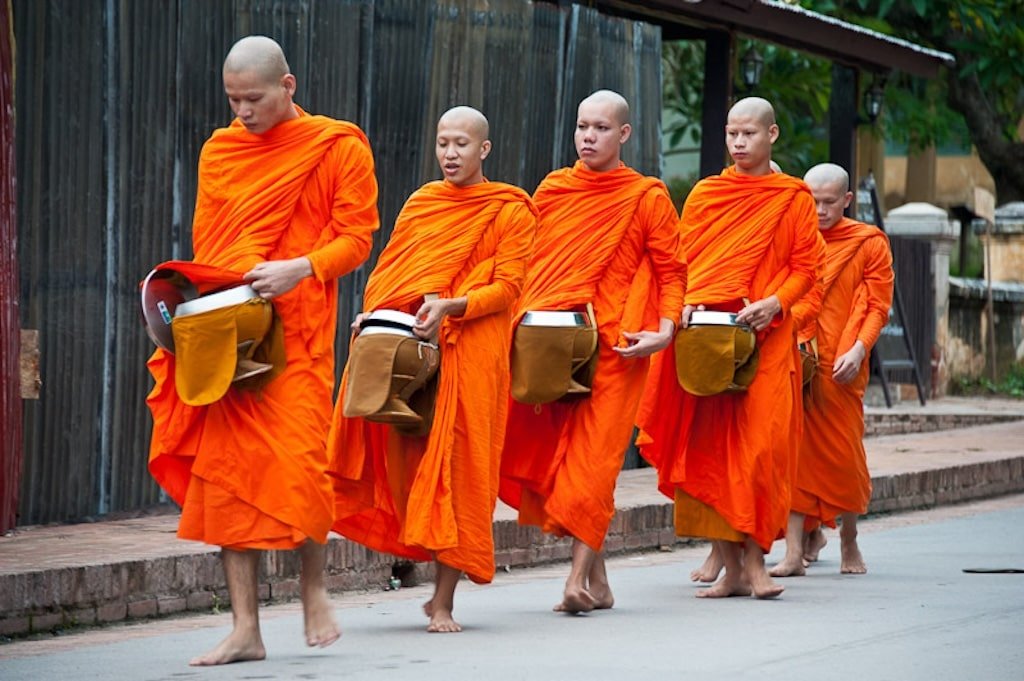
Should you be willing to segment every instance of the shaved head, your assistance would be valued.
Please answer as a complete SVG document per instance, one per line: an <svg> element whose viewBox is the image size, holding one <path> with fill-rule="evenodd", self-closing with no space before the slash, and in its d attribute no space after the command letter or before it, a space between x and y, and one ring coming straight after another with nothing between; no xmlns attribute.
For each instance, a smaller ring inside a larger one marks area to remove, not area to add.
<svg viewBox="0 0 1024 681"><path fill-rule="evenodd" d="M838 165L830 163L823 163L813 167L805 174L804 179L807 184L811 187L821 187L834 185L838 185L840 191L845 192L849 191L850 180L849 175L845 169Z"/></svg>
<svg viewBox="0 0 1024 681"><path fill-rule="evenodd" d="M820 230L828 230L840 223L853 198L853 194L849 189L850 182L848 172L838 164L824 163L813 167L805 174L804 178L814 198Z"/></svg>
<svg viewBox="0 0 1024 681"><path fill-rule="evenodd" d="M477 109L467 106L456 106L443 113L438 122L438 129L447 128L453 128L462 129L472 134L475 139L480 142L489 139L489 124L487 118Z"/></svg>
<svg viewBox="0 0 1024 681"><path fill-rule="evenodd" d="M489 125L486 117L477 109L467 106L457 106L445 112L438 121L435 143L435 154L440 168L446 180L459 187L470 186L484 181L482 163L489 154L492 145L489 139Z"/></svg>
<svg viewBox="0 0 1024 681"><path fill-rule="evenodd" d="M248 72L255 73L267 82L277 83L284 76L290 74L290 69L282 49L278 43L272 39L264 36L248 36L236 42L230 50L224 62L223 69L223 74L236 74Z"/></svg>
<svg viewBox="0 0 1024 681"><path fill-rule="evenodd" d="M743 118L754 118L767 127L777 124L774 109L768 100L758 97L748 97L737 101L730 110L728 114L728 120Z"/></svg>
<svg viewBox="0 0 1024 681"><path fill-rule="evenodd" d="M579 108L581 109L586 105L594 104L601 105L611 105L611 110L617 122L621 125L630 124L630 111L628 103L624 97L618 93L611 90L604 89L596 91L581 101Z"/></svg>

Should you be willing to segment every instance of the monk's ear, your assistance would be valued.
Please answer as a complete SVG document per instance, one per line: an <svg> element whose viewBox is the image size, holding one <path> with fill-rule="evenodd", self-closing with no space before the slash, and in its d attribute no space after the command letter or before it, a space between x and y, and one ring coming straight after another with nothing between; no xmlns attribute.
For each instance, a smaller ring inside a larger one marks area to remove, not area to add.
<svg viewBox="0 0 1024 681"><path fill-rule="evenodd" d="M850 204L852 200L854 195L852 191L847 191L844 198L843 209L845 210Z"/></svg>
<svg viewBox="0 0 1024 681"><path fill-rule="evenodd" d="M778 138L780 134L780 130L778 124L771 124L768 129L770 143L773 145Z"/></svg>
<svg viewBox="0 0 1024 681"><path fill-rule="evenodd" d="M621 126L620 131L620 136L619 141L620 145L626 143L630 137L632 129L630 124L626 123Z"/></svg>
<svg viewBox="0 0 1024 681"><path fill-rule="evenodd" d="M491 140L484 140L481 144L481 150L480 159L483 160L488 156L492 146Z"/></svg>
<svg viewBox="0 0 1024 681"><path fill-rule="evenodd" d="M290 97L295 95L297 84L296 78L293 74L289 73L281 77L281 85L286 91Z"/></svg>

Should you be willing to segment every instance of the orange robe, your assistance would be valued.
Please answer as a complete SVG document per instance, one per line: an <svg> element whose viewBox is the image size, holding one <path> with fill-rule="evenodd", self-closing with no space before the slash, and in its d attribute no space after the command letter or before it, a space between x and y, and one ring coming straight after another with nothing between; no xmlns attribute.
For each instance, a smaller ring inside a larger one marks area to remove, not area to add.
<svg viewBox="0 0 1024 681"><path fill-rule="evenodd" d="M593 172L580 162L549 174L534 194L542 219L516 319L529 310L573 309L592 301L599 330L597 370L588 399L537 406L511 402L508 431L502 459L501 499L519 510L519 523L536 525L553 534L573 536L600 552L614 511L614 488L633 429L633 421L649 365L649 359L621 359L611 348L626 346L621 331L657 330L660 317L679 320L686 274L685 263L679 259L677 215L663 183L624 166L605 173Z"/></svg>
<svg viewBox="0 0 1024 681"><path fill-rule="evenodd" d="M869 354L888 318L893 292L892 256L887 237L876 228L844 217L839 223L823 231L827 252L820 314L809 319L800 335L818 338L819 366L812 384L809 397L805 398L804 426L792 503L792 511L805 514L810 523L824 522L834 526L834 518L842 512L865 513L871 496L871 484L863 442L863 396L869 377ZM858 374L849 384L839 384L831 378L835 359L849 351L857 340L861 340L868 352ZM793 313L797 316L802 315L802 302Z"/></svg>
<svg viewBox="0 0 1024 681"><path fill-rule="evenodd" d="M754 381L744 393L697 397L685 392L678 384L674 352L660 353L655 359L637 421L641 431L638 441L642 455L658 469L660 491L676 500L676 531L682 536L703 536L740 542L749 535L766 551L786 526L801 426L799 360L790 308L815 284L819 248L815 203L803 181L780 173L756 177L741 175L731 166L718 175L704 179L695 186L685 204L681 222L681 238L689 269L685 304L738 312L745 298L756 301L776 294L783 310L758 336L759 365Z"/></svg>
<svg viewBox="0 0 1024 681"><path fill-rule="evenodd" d="M294 548L308 538L324 544L332 519L332 492L327 469L326 441L332 407L337 296L336 279L359 265L368 257L377 225L377 189L371 152L366 137L355 125L301 112L298 118L281 123L263 135L250 134L237 119L229 127L217 130L202 148L193 232L194 262L182 267L202 290L228 283L240 283L242 275L259 262L308 256L315 274L272 302L283 326L287 367L258 392L231 388L221 400L207 406L190 407L179 400L174 383L174 356L158 349L147 363L156 383L147 400L154 420L149 463L151 474L182 509L178 536L234 548Z"/></svg>
<svg viewBox="0 0 1024 681"><path fill-rule="evenodd" d="M329 447L336 492L336 531L373 549L417 560L436 560L465 572L476 583L490 582L495 571L492 523L497 494L499 457L504 436L509 380L512 305L520 292L536 226L536 211L527 193L510 185L489 181L463 188L442 180L424 185L409 198L396 221L394 231L367 284L363 310L392 309L415 314L426 293L438 293L443 298L468 297L466 312L460 317L445 317L439 335L441 363L433 426L426 437L404 437L385 425L342 416L346 379L334 415Z"/></svg>

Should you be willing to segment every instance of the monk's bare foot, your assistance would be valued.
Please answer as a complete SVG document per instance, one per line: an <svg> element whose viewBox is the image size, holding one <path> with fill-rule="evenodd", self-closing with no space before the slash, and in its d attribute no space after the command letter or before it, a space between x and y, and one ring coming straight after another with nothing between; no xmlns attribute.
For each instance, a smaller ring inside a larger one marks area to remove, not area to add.
<svg viewBox="0 0 1024 681"><path fill-rule="evenodd" d="M574 614L593 611L597 606L597 602L594 596L590 592L585 589L571 589L567 587L564 593L562 602L554 606L553 610L556 612L563 612Z"/></svg>
<svg viewBox="0 0 1024 681"><path fill-rule="evenodd" d="M457 633L462 631L461 625L453 619L451 609L435 604L432 599L424 604L423 609L430 621L427 627L427 631L431 633Z"/></svg>
<svg viewBox="0 0 1024 681"><path fill-rule="evenodd" d="M792 557L787 554L783 559L769 570L768 573L771 577L779 577L781 578L795 576L803 576L807 573L801 556Z"/></svg>
<svg viewBox="0 0 1024 681"><path fill-rule="evenodd" d="M803 559L808 564L818 561L820 551L827 545L827 539L819 526L807 534L804 543L804 554Z"/></svg>
<svg viewBox="0 0 1024 681"><path fill-rule="evenodd" d="M744 567L744 573L746 578L749 582L751 590L754 596L759 599L770 599L778 597L784 591L784 587L773 582L763 565L750 565L748 560Z"/></svg>
<svg viewBox="0 0 1024 681"><path fill-rule="evenodd" d="M724 576L711 586L705 589L698 591L696 595L699 598L722 598L740 596L749 596L751 593L751 588L745 579L741 576L737 577L731 576L727 570Z"/></svg>
<svg viewBox="0 0 1024 681"><path fill-rule="evenodd" d="M259 631L247 632L233 630L222 642L212 650L202 655L192 658L189 663L192 666L213 666L245 661L265 660L266 652Z"/></svg>
<svg viewBox="0 0 1024 681"><path fill-rule="evenodd" d="M326 647L337 641L341 635L341 631L335 619L326 590L322 588L310 589L310 593L304 593L302 598L306 641L308 646Z"/></svg>
<svg viewBox="0 0 1024 681"><path fill-rule="evenodd" d="M867 570L865 562L855 539L851 541L843 541L841 544L841 567L840 572L843 574L866 574Z"/></svg>
<svg viewBox="0 0 1024 681"><path fill-rule="evenodd" d="M713 549L709 554L700 568L691 571L690 575L691 581L695 582L712 583L716 581L723 568L723 562L717 551Z"/></svg>
<svg viewBox="0 0 1024 681"><path fill-rule="evenodd" d="M614 597L609 585L592 585L587 589L594 601L594 609L609 609L613 607L614 603Z"/></svg>

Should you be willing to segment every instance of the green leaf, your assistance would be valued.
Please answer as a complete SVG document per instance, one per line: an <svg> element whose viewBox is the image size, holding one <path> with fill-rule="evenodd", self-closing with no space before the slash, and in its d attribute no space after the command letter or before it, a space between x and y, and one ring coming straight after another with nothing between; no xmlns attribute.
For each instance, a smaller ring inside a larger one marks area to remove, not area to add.
<svg viewBox="0 0 1024 681"><path fill-rule="evenodd" d="M928 0L912 0L912 4L914 9L918 16L922 17L926 16L928 7Z"/></svg>

